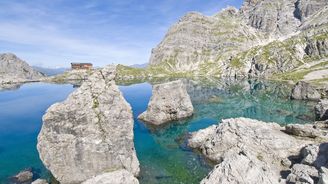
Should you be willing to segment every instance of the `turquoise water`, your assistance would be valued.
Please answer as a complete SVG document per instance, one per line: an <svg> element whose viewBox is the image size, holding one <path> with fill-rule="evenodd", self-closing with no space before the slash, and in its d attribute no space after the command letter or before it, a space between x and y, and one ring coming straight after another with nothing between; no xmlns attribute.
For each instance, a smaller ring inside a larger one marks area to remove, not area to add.
<svg viewBox="0 0 328 184"><path fill-rule="evenodd" d="M273 121L281 124L296 123L308 123L314 120L313 103L307 103L300 101L292 101L287 98L290 91L290 86L271 82L251 81L211 81L198 82L190 81L185 81L195 109L194 116L185 120L171 123L161 127L149 127L135 118L146 109L151 95L151 84L147 83L134 84L120 87L126 99L132 106L135 119L135 145L141 166L140 183L197 183L208 174L211 167L200 155L189 149L186 145L188 133L218 123L220 119L242 116L267 121ZM9 177L26 168L32 167L35 172L42 177L47 178L48 174L39 159L36 148L37 135L40 129L42 116L47 108L55 102L64 100L70 92L74 90L71 85L60 85L36 83L27 84L16 90L0 92L0 183L6 183Z"/></svg>

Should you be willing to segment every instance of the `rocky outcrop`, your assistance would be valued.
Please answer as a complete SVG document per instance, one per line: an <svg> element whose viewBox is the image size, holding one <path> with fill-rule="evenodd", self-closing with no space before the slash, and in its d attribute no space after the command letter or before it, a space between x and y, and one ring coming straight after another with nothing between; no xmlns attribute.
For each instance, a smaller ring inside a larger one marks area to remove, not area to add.
<svg viewBox="0 0 328 184"><path fill-rule="evenodd" d="M301 82L297 82L295 86L294 86L292 90L291 97L292 99L303 100L319 100L321 97L320 93L313 87L310 84L303 81L299 81Z"/></svg>
<svg viewBox="0 0 328 184"><path fill-rule="evenodd" d="M323 99L322 101L321 99L315 107L315 112L316 120L320 121L321 120L327 120L328 118L328 101L327 99Z"/></svg>
<svg viewBox="0 0 328 184"><path fill-rule="evenodd" d="M124 169L131 173L132 175L137 176L139 172L139 164L134 147L133 136L133 119L130 105L126 102L113 79L115 76L115 66L109 66L96 72L75 91L63 102L52 105L43 117L43 125L38 137L38 142L37 146L41 160L58 181L65 184L72 184L79 183L106 172Z"/></svg>
<svg viewBox="0 0 328 184"><path fill-rule="evenodd" d="M45 76L41 73L36 71L31 67L24 61L19 58L15 55L10 53L6 53L4 54L0 54L0 84L3 83L16 83L30 81L38 80Z"/></svg>
<svg viewBox="0 0 328 184"><path fill-rule="evenodd" d="M308 40L308 43L305 49L306 54L312 57L316 56L317 57L324 57L328 56L328 35L327 33L325 34L319 35L312 39Z"/></svg>
<svg viewBox="0 0 328 184"><path fill-rule="evenodd" d="M90 179L82 183L83 184L139 184L138 180L128 171L123 169L122 170L118 170L113 172L105 173Z"/></svg>
<svg viewBox="0 0 328 184"><path fill-rule="evenodd" d="M318 181L318 169L322 166L327 164L328 157L326 153L326 143L320 144L320 141L328 140L326 136L321 138L318 145L317 139L301 138L297 133L290 135L285 133L285 128L273 123L265 123L260 121L244 118L222 120L219 125L215 125L191 134L188 145L193 148L197 149L207 158L217 164L207 177L203 179L201 183L205 184L226 183L286 183L290 182L294 183L303 182L313 183L314 181ZM288 176L283 173L289 173Z"/></svg>
<svg viewBox="0 0 328 184"><path fill-rule="evenodd" d="M297 0L295 3L295 5L294 16L303 22L309 17L314 14L315 14L324 7L328 5L328 2L325 0L314 0L316 1L310 0Z"/></svg>
<svg viewBox="0 0 328 184"><path fill-rule="evenodd" d="M166 83L153 86L152 95L147 110L138 117L141 120L151 124L158 125L171 121L173 121L185 118L192 116L193 112L193 106L190 97L187 92L186 87L182 81L178 80L179 81L175 81Z"/></svg>

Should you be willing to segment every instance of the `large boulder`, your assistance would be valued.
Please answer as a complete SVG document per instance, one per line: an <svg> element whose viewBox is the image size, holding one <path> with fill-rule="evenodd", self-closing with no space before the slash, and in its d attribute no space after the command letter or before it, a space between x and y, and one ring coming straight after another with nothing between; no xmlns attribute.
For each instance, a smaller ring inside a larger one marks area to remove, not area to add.
<svg viewBox="0 0 328 184"><path fill-rule="evenodd" d="M313 87L310 84L303 81L298 81L292 90L291 97L292 99L301 100L319 100L321 97L320 93Z"/></svg>
<svg viewBox="0 0 328 184"><path fill-rule="evenodd" d="M139 174L139 163L137 158L133 140L133 119L130 105L126 102L114 81L115 73L115 66L109 66L96 72L75 91L63 102L52 105L43 117L43 125L38 137L38 142L37 147L41 160L59 182L66 184L80 183L95 176L111 171L125 169L135 176Z"/></svg>
<svg viewBox="0 0 328 184"><path fill-rule="evenodd" d="M159 125L167 122L181 119L186 118L192 116L193 112L193 106L190 97L187 92L186 87L180 79L176 81L170 82L153 86L152 96L148 105L147 111L143 112L138 118L143 121L156 125Z"/></svg>
<svg viewBox="0 0 328 184"><path fill-rule="evenodd" d="M322 101L321 99L315 107L315 114L316 120L323 121L323 120L327 120L328 118L328 101L327 99L323 99Z"/></svg>
<svg viewBox="0 0 328 184"><path fill-rule="evenodd" d="M139 184L138 180L129 172L127 170L121 169L123 170L119 170L112 172L106 173L99 175L84 182L81 184Z"/></svg>

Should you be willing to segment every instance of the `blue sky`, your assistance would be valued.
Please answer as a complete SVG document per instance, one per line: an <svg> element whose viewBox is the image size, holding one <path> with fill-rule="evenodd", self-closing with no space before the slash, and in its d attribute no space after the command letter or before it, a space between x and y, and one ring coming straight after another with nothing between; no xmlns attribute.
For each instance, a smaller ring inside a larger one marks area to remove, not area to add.
<svg viewBox="0 0 328 184"><path fill-rule="evenodd" d="M2 10L0 12L0 53L9 52L14 53L24 60L33 65L48 67L52 67L69 66L70 62L91 62L98 66L102 66L113 63L120 63L128 65L139 63L139 64L148 62L151 51L162 39L169 28L173 24L182 16L190 11L198 11L207 15L211 15L228 6L240 7L242 0L124 0L17 0L0 0L0 6Z"/></svg>

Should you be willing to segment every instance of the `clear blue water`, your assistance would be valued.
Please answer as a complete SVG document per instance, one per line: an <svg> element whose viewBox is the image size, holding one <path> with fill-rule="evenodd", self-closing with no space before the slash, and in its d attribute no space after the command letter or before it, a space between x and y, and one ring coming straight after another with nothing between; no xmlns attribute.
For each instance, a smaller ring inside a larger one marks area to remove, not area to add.
<svg viewBox="0 0 328 184"><path fill-rule="evenodd" d="M151 127L137 120L136 117L146 109L151 95L151 85L147 83L134 84L120 87L126 99L132 106L135 119L135 145L141 166L140 183L197 183L208 174L211 167L200 155L189 149L186 145L188 133L218 123L221 119L242 116L267 121L273 121L281 124L296 123L308 123L314 120L313 104L300 101L292 101L287 98L290 91L290 86L282 84L268 82L246 81L204 81L198 82L188 81L187 85L195 110L194 116L185 120L171 123L162 127ZM47 108L55 102L64 100L70 92L74 90L71 85L60 85L36 83L27 84L16 90L0 92L0 183L6 183L9 177L26 168L33 167L34 171L42 177L47 178L48 174L39 159L36 147L37 135L41 127L41 118Z"/></svg>
<svg viewBox="0 0 328 184"><path fill-rule="evenodd" d="M47 174L47 173L40 160L36 148L37 138L42 122L42 117L48 107L54 103L65 99L69 93L73 92L73 87L70 85L58 85L50 84L35 83L31 84L26 84L17 90L5 91L0 92L0 183L7 183L7 178L26 168L31 168L38 174L44 178Z"/></svg>

